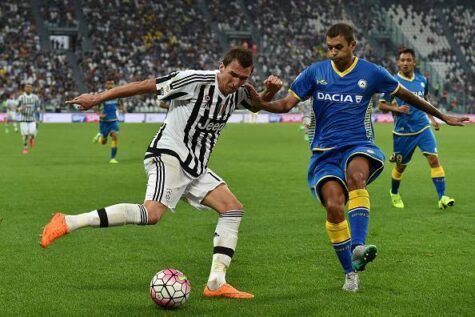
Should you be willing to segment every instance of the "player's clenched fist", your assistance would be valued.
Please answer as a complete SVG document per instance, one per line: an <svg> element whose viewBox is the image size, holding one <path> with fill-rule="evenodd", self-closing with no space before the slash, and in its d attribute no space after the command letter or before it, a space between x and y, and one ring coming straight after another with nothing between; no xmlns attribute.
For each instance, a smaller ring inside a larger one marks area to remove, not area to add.
<svg viewBox="0 0 475 317"><path fill-rule="evenodd" d="M270 75L264 82L264 84L266 88L266 90L273 92L276 92L281 89L281 88L283 84L282 80L278 77L274 75Z"/></svg>

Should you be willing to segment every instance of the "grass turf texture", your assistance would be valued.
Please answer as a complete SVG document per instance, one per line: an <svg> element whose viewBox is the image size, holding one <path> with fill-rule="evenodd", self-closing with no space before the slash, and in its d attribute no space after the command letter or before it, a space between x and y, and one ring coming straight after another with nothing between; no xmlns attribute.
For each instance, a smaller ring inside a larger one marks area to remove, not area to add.
<svg viewBox="0 0 475 317"><path fill-rule="evenodd" d="M475 198L473 194L475 134L475 125L462 128L443 127L437 134L441 161L447 173L447 193L456 198L456 206L445 211L438 210L436 193L430 177L430 169L424 157L416 153L404 176L400 189L407 208L400 210L391 207L389 193L391 164L387 164L384 172L369 188L372 206L368 242L377 244L380 250L378 259L361 274L361 291L355 295L342 292L343 274L324 231L324 210L315 204L306 186L306 169L309 152L297 125L228 125L213 154L210 167L224 179L245 206L246 214L241 225L239 244L227 280L240 289L254 293L256 297L250 301L204 298L201 294L208 276L212 250L212 239L217 217L213 212L199 212L181 202L175 214L168 213L158 225L144 227L132 225L105 229L81 229L59 240L46 250L39 248L39 235L54 210L79 213L121 202L141 202L144 196L146 179L142 162L144 150L159 126L151 124L122 124L117 165L108 165L110 147L90 143L98 128L92 124L42 124L39 131L37 146L26 156L21 155L21 143L19 134L0 134L2 149L0 156L2 187L0 237L0 315L154 316L159 315L247 316L348 315L352 314L400 316L469 315L475 310L474 255L474 222ZM189 302L176 311L163 311L154 306L148 295L150 278L158 271L169 266L181 270L191 279L192 290ZM389 157L392 148L391 125L376 125L377 143Z"/></svg>

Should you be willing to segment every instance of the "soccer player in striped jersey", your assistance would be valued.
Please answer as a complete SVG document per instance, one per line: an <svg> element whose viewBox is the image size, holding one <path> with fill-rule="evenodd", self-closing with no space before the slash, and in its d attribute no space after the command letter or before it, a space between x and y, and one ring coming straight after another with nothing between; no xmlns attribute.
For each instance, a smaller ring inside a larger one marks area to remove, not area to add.
<svg viewBox="0 0 475 317"><path fill-rule="evenodd" d="M98 112L100 120L99 125L100 131L93 140L94 143L98 142L103 145L107 144L107 139L110 134L111 140L111 147L110 158L109 163L118 163L116 158L118 147L119 122L118 113L119 107L125 113L125 107L119 99L114 99L112 100L108 100L104 102L98 106ZM106 89L112 89L114 86L114 81L109 79L106 83Z"/></svg>
<svg viewBox="0 0 475 317"><path fill-rule="evenodd" d="M287 112L301 101L313 97L313 108L316 123L308 174L308 184L313 195L321 201L326 210L326 231L345 274L344 291L356 292L359 287L359 277L357 272L365 269L366 265L376 257L378 251L374 245L366 245L370 206L369 194L366 188L382 171L384 162L384 154L374 143L374 135L371 120L371 99L375 93L385 93L396 96L416 107L441 119L450 125L461 125L469 118L460 118L444 115L429 103L403 87L383 68L353 55L356 45L353 28L346 23L339 23L330 27L325 37L330 59L313 64L300 73L291 86L289 94L284 98L271 102L261 101L259 95L249 87L255 103L253 107L279 113ZM349 226L344 212L347 201L348 209Z"/></svg>
<svg viewBox="0 0 475 317"><path fill-rule="evenodd" d="M84 94L66 103L79 104L84 110L108 100L142 94L155 93L160 101L168 102L169 108L165 121L147 148L144 163L148 179L144 204L134 204L124 203L97 209L87 213L76 215L55 214L49 224L45 226L40 245L45 248L58 238L77 229L85 227L106 227L128 224L151 225L158 222L167 208L173 210L181 197L191 205L199 209L213 209L220 214L213 239L214 247L210 276L203 294L208 297L253 298L252 294L237 290L226 282L225 275L235 251L240 223L244 213L244 207L221 178L208 167L209 158L221 132L234 110L238 108L250 108L251 100L247 90L243 85L252 73L253 67L252 51L241 48L235 48L227 52L218 70L212 71L188 70L175 72L159 78L126 84L98 94ZM277 77L271 76L264 82L266 89L259 97L269 101L281 87L282 83Z"/></svg>
<svg viewBox="0 0 475 317"><path fill-rule="evenodd" d="M392 179L390 193L393 206L397 208L404 208L404 204L399 192L399 188L403 173L411 159L416 147L419 147L422 152L426 157L431 168L431 176L438 195L438 208L444 209L455 204L455 199L445 195L445 172L439 161L437 147L437 143L433 132L430 128L432 124L437 131L440 127L439 123L431 116L418 109L398 98L394 98L387 95L382 95L378 106L382 110L390 111L394 114L395 122L393 133L393 146L394 152L391 160L396 164L392 171ZM397 63L400 71L394 76L399 82L399 83L419 97L428 99L428 92L429 84L427 79L422 74L415 72L416 62L414 49L406 48L399 52Z"/></svg>
<svg viewBox="0 0 475 317"><path fill-rule="evenodd" d="M18 105L18 100L15 99L15 97L14 93L11 93L9 97L5 102L6 109L7 113L7 117L5 123L5 133L9 133L9 124L11 124L14 130L14 132L18 132L18 128L16 120L17 113L16 112Z"/></svg>
<svg viewBox="0 0 475 317"><path fill-rule="evenodd" d="M40 108L40 100L38 96L32 92L32 84L26 84L24 93L18 98L18 111L20 115L19 121L20 123L20 129L23 141L23 154L28 154L28 145L33 148L35 144L35 139L37 131L37 126L36 121L39 114Z"/></svg>

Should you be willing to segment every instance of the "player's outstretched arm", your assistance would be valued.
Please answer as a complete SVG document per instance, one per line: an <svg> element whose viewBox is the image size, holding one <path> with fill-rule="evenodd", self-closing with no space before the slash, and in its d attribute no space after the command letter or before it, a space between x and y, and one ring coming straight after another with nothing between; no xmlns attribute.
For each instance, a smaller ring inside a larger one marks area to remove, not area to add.
<svg viewBox="0 0 475 317"><path fill-rule="evenodd" d="M299 101L295 96L289 94L285 97L271 102L263 100L261 96L257 93L253 86L249 84L245 84L246 87L251 95L252 109L255 112L261 110L265 110L274 113L284 113L288 112L295 106L296 106Z"/></svg>
<svg viewBox="0 0 475 317"><path fill-rule="evenodd" d="M154 93L156 90L156 79L148 79L143 81L137 82L128 83L120 86L115 87L109 90L104 91L100 93L89 93L83 94L71 100L66 101L66 104L78 104L82 110L86 110L105 101L118 98L121 98L150 93Z"/></svg>
<svg viewBox="0 0 475 317"><path fill-rule="evenodd" d="M458 126L464 126L464 122L470 121L468 117L457 117L446 115L442 113L436 108L431 104L425 100L417 96L402 86L398 90L395 94L398 98L407 102L417 108L431 115L440 119L445 122L449 125Z"/></svg>

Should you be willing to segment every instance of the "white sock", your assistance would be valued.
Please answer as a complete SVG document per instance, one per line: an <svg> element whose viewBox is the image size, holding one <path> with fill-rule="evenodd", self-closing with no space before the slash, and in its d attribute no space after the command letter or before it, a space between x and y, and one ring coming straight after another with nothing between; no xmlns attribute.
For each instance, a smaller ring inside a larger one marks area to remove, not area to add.
<svg viewBox="0 0 475 317"><path fill-rule="evenodd" d="M207 285L209 289L213 290L217 289L226 283L225 276L235 250L238 238L238 230L244 211L240 210L231 210L221 214L216 227L214 239L213 238L214 249L211 269Z"/></svg>
<svg viewBox="0 0 475 317"><path fill-rule="evenodd" d="M78 215L66 215L66 222L69 232L88 226L95 227L101 227L118 226L128 224L133 224L146 225L148 222L148 214L146 208L141 204L122 203L114 205Z"/></svg>

